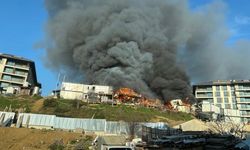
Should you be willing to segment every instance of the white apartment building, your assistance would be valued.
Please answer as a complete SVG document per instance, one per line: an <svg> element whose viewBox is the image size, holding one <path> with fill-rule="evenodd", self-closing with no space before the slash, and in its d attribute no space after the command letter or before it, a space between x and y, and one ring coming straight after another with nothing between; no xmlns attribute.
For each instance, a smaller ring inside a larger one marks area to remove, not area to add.
<svg viewBox="0 0 250 150"><path fill-rule="evenodd" d="M62 82L61 88L60 91L60 98L66 99L70 99L72 100L76 99L86 101L107 101L112 99L113 92L113 88L112 86L96 85L91 85L75 83L66 82Z"/></svg>
<svg viewBox="0 0 250 150"><path fill-rule="evenodd" d="M13 55L5 54L1 54L0 52L0 84L1 92L4 93L11 91L13 91L9 93L18 94L29 94L27 95L34 94L39 94L39 91L41 87L41 85L37 80L36 72L35 68L35 64L33 61L20 57L18 57Z"/></svg>
<svg viewBox="0 0 250 150"><path fill-rule="evenodd" d="M218 80L220 81L215 81L200 83L193 86L193 92L198 102L198 105L203 106L208 105L212 106L209 108L213 108L211 107L216 106L219 108L223 108L220 111L220 113L227 111L231 111L234 113L228 113L231 114L237 114L237 115L233 117L239 116L241 121L248 122L250 122L250 80L228 80L224 81Z"/></svg>

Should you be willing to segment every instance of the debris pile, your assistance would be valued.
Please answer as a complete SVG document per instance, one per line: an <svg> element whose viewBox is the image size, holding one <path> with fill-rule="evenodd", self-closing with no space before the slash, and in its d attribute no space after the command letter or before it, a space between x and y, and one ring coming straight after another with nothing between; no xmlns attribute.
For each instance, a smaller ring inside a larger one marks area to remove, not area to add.
<svg viewBox="0 0 250 150"><path fill-rule="evenodd" d="M180 111L190 113L191 111L192 105L187 101L189 100L185 100L177 99L175 100L167 101L164 106L165 106L166 109L176 111Z"/></svg>
<svg viewBox="0 0 250 150"><path fill-rule="evenodd" d="M114 97L118 102L123 103L136 103L142 96L137 93L133 90L129 88L121 88L115 92Z"/></svg>
<svg viewBox="0 0 250 150"><path fill-rule="evenodd" d="M128 104L138 105L146 107L150 107L159 108L163 106L160 100L158 99L150 99L140 94L139 94L132 89L128 88L120 88L120 89L116 91L114 95L114 99L119 103Z"/></svg>

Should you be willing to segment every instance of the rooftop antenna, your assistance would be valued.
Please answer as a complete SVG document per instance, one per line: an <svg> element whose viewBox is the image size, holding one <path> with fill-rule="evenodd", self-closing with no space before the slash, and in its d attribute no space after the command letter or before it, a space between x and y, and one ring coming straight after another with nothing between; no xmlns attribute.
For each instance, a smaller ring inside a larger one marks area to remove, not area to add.
<svg viewBox="0 0 250 150"><path fill-rule="evenodd" d="M59 84L60 74L61 76L60 72L59 72L56 84L56 86L55 90L58 90Z"/></svg>

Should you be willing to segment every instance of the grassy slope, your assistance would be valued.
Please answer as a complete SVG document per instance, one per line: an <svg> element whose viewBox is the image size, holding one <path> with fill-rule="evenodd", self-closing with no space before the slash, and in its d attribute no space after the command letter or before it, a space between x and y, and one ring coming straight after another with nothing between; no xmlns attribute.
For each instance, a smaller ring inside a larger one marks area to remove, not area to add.
<svg viewBox="0 0 250 150"><path fill-rule="evenodd" d="M144 122L151 121L155 122L160 121L168 122L172 124L176 124L174 122L186 121L192 119L192 116L189 114L178 112L173 112L167 111L163 112L155 109L140 107L124 106L126 105L113 106L105 104L94 104L90 105L82 102L80 104L80 108L76 110L77 101L67 100L44 100L45 107L41 105L39 109L35 106L39 97L0 97L0 110L3 110L7 106L12 105L12 108L18 108L22 107L27 108L28 112L30 111L34 113L53 114L60 116L80 118L86 118L105 119L113 121L117 121L121 120L126 121L140 121ZM36 107L36 109L32 108Z"/></svg>

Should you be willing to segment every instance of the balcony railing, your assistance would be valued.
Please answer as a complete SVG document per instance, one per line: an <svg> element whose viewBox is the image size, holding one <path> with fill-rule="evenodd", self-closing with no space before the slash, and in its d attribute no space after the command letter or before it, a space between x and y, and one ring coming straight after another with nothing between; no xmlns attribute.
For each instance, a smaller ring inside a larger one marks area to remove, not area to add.
<svg viewBox="0 0 250 150"><path fill-rule="evenodd" d="M15 76L24 77L26 77L28 73L22 73L14 72L16 73L8 71L5 71L2 73Z"/></svg>
<svg viewBox="0 0 250 150"><path fill-rule="evenodd" d="M8 64L7 62L6 66L11 67L23 69L28 70L29 68L30 67L26 65L22 65L12 64Z"/></svg>
<svg viewBox="0 0 250 150"><path fill-rule="evenodd" d="M23 83L24 82L19 82L11 80L1 79L1 81L8 82L9 83L13 83L22 85Z"/></svg>
<svg viewBox="0 0 250 150"><path fill-rule="evenodd" d="M197 92L212 92L212 88L205 89L203 88L198 89L200 88L196 89Z"/></svg>
<svg viewBox="0 0 250 150"><path fill-rule="evenodd" d="M239 106L238 109L243 110L250 110L250 107L245 107Z"/></svg>
<svg viewBox="0 0 250 150"><path fill-rule="evenodd" d="M196 97L199 98L213 98L213 95L201 94L197 94Z"/></svg>
<svg viewBox="0 0 250 150"><path fill-rule="evenodd" d="M246 93L236 93L236 96L239 97L250 97L250 93L248 92Z"/></svg>
<svg viewBox="0 0 250 150"><path fill-rule="evenodd" d="M249 91L250 89L250 87L236 87L235 90L238 91Z"/></svg>

